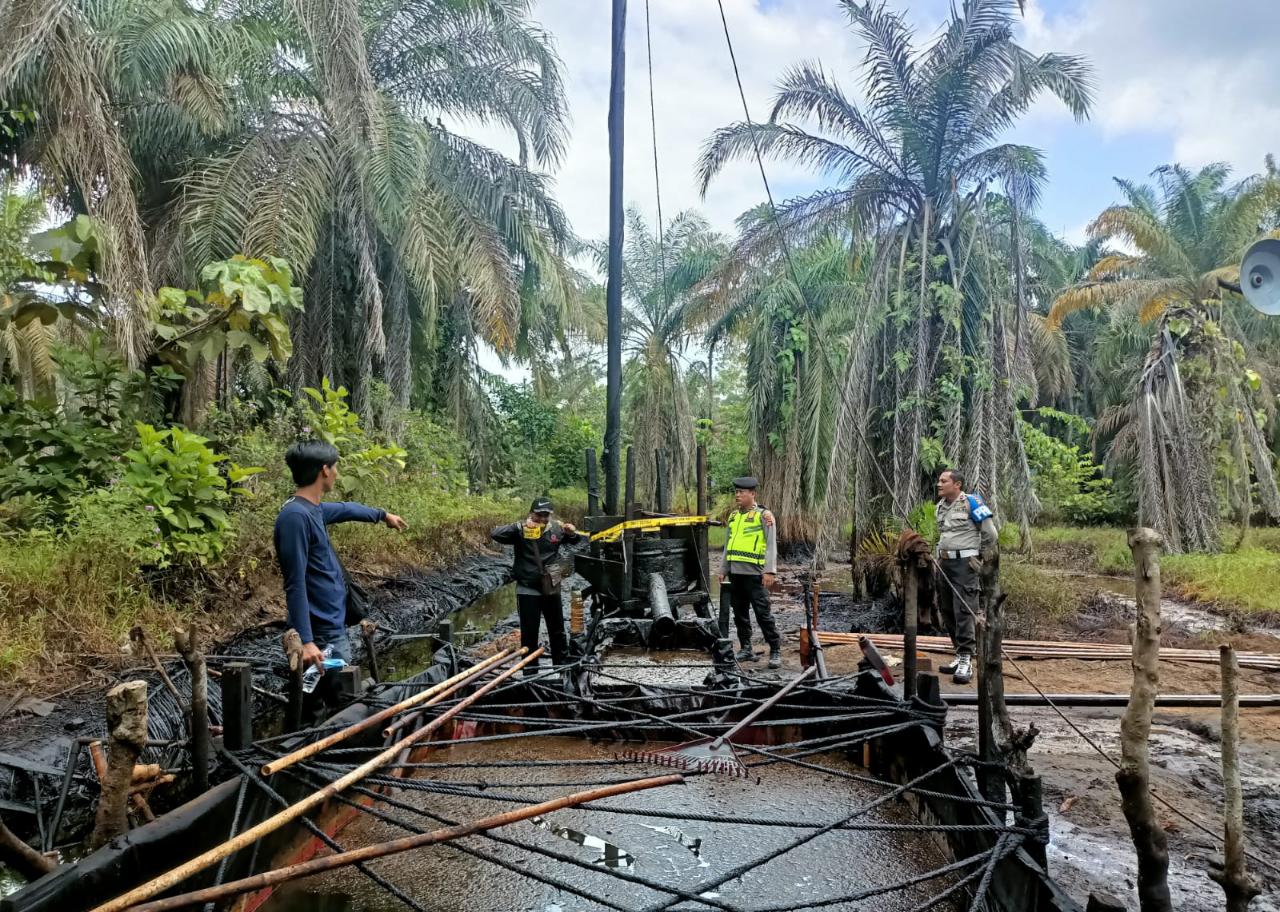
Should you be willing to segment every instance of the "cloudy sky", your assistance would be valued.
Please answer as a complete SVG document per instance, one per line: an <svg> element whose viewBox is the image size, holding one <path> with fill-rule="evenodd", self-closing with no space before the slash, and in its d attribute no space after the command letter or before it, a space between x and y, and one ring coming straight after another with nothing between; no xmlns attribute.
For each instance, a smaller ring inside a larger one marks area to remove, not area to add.
<svg viewBox="0 0 1280 912"><path fill-rule="evenodd" d="M1044 149L1051 175L1040 216L1054 230L1078 240L1090 219L1115 198L1113 176L1142 179L1159 164L1177 160L1192 166L1224 159L1243 175L1261 169L1264 153L1280 148L1280 1L1258 0L1031 0L1019 39L1031 49L1087 54L1096 69L1098 96L1092 119L1079 125L1054 101L1039 104L1009 138ZM664 215L699 207L719 229L729 231L736 216L763 198L755 165L739 164L726 171L700 200L693 168L702 143L715 128L742 116L714 0L650 0L659 167ZM553 35L565 66L573 125L568 154L556 173L557 192L580 236L602 239L607 225L607 130L610 0L538 0L533 16ZM789 65L819 59L850 94L858 94L861 51L836 0L724 0L753 117L766 117L774 82ZM630 0L627 55L626 196L652 219L655 195L646 60L644 0ZM947 0L890 0L909 15L924 40L935 34L947 11ZM823 185L822 177L772 161L767 166L776 195L783 198Z"/></svg>

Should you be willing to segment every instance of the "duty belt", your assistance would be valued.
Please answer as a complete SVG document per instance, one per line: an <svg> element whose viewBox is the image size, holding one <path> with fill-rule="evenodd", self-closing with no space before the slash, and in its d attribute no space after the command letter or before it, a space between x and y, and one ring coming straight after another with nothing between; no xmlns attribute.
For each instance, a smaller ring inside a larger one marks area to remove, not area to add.
<svg viewBox="0 0 1280 912"><path fill-rule="evenodd" d="M977 549L947 550L939 549L937 553L940 559L960 559L974 557L978 556L981 552Z"/></svg>

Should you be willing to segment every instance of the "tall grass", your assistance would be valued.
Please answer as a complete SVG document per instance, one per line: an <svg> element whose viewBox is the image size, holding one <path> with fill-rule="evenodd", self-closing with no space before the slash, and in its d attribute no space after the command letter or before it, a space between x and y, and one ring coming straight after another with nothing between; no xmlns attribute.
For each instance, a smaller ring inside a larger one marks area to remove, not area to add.
<svg viewBox="0 0 1280 912"><path fill-rule="evenodd" d="M1251 529L1241 548L1216 554L1167 554L1161 560L1162 578L1169 590L1185 598L1207 603L1231 612L1258 617L1274 616L1280 619L1280 528ZM1131 575L1134 568L1125 530L1117 528L1048 527L1034 531L1036 559L1073 569L1110 575ZM1233 530L1226 530L1226 540L1235 541L1238 536Z"/></svg>

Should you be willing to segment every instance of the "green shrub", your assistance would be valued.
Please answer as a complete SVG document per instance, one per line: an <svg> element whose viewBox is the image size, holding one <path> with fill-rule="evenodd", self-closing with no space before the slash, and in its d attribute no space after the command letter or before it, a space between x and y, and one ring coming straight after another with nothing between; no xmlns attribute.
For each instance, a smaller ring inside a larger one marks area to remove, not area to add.
<svg viewBox="0 0 1280 912"><path fill-rule="evenodd" d="M407 452L394 443L371 440L361 425L360 418L346 403L348 392L344 387L332 388L327 377L322 380L322 389L304 388L304 392L313 400L314 405L308 411L311 433L336 447L341 455L339 482L340 490L352 496L359 496L376 480L385 480L405 468Z"/></svg>
<svg viewBox="0 0 1280 912"><path fill-rule="evenodd" d="M228 480L233 486L262 470L230 464L226 478L220 472L220 464L227 459L209 447L206 439L176 427L161 431L140 422L136 427L139 439L137 447L124 455L129 464L122 480L142 505L145 512L154 514L159 566L166 566L180 556L203 565L217 560L226 546L230 531L230 519L226 511L233 493L246 493L242 488L228 489Z"/></svg>
<svg viewBox="0 0 1280 912"><path fill-rule="evenodd" d="M1065 441L1026 421L1021 421L1020 430L1031 469L1035 492L1041 503L1041 519L1051 522L1065 521L1085 525L1115 521L1119 507L1112 492L1112 480L1102 475L1102 468L1094 463L1089 455L1073 443ZM1088 435L1089 426L1077 416L1042 407L1038 412L1041 417L1066 425L1069 435Z"/></svg>

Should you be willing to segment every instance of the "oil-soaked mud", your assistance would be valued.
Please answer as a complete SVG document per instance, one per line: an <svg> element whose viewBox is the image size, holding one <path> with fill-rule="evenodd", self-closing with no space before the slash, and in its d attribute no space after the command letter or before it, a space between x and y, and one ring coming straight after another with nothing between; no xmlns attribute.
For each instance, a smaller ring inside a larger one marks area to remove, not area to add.
<svg viewBox="0 0 1280 912"><path fill-rule="evenodd" d="M759 769L760 781L694 776L685 784L606 799L595 809L566 809L546 816L546 825L587 835L585 845L527 821L493 832L520 845L501 845L485 837L469 837L466 846L494 854L523 871L566 881L594 898L628 909L644 909L671 895L611 878L601 861L627 854L634 862L622 870L745 910L816 901L902 881L947 863L929 840L919 833L843 831L827 833L720 886L709 886L742 864L769 856L805 832L796 828L691 821L688 816L704 814L807 822L818 825L841 818L883 794L881 788L795 768L769 766ZM519 910L593 912L610 906L538 882L444 845L375 861L371 866L430 909ZM429 770L432 779L485 780L493 790L540 800L586 788L588 782L643 776L651 768L621 763L616 765L446 770ZM263 912L300 912L321 908L357 912L388 912L401 906L354 870L340 870L315 878L278 895ZM612 759L612 748L566 738L535 738L507 744L461 745L436 751L431 759L443 761L522 759ZM403 791L398 798L454 821L506 811L509 802ZM829 909L907 910L951 883L941 878L861 904L834 903ZM345 830L340 841L355 846L404 836L397 827L365 818ZM868 822L911 823L915 821L905 804L888 803L861 818ZM534 846L572 857L586 868L537 855L522 846ZM839 756L810 758L829 767L864 773ZM660 817L635 816L605 810L612 807L664 812Z"/></svg>

